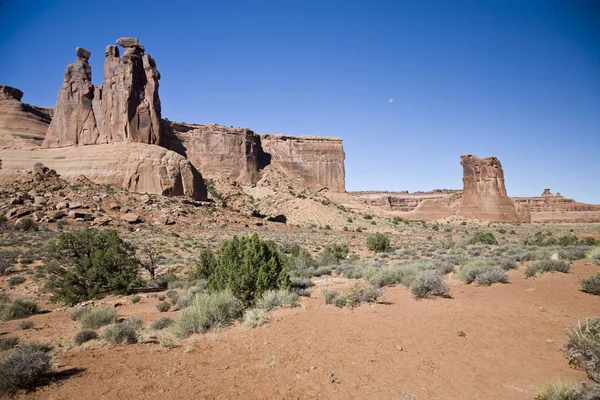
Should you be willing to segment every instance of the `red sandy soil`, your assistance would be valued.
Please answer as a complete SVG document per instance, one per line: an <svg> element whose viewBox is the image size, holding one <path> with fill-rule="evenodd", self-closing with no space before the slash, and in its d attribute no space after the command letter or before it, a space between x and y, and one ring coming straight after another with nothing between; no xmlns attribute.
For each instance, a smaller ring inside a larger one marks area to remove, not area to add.
<svg viewBox="0 0 600 400"><path fill-rule="evenodd" d="M304 298L302 307L273 312L269 323L253 330L238 325L203 335L196 335L168 350L155 343L112 346L98 342L58 352L59 371L67 371L65 378L21 396L42 399L108 398L125 399L169 398L251 399L532 399L543 385L554 379L565 379L577 382L586 380L586 372L570 368L564 350L567 330L586 317L600 315L600 298L579 291L579 279L600 272L600 268L578 261L570 274L546 274L536 279L523 279L523 267L511 272L511 284L488 287L465 285L451 277L448 281L453 298L415 301L404 287L385 288L385 304L363 305L353 310L324 304L320 289L315 289L311 298ZM15 331L20 321L13 321L0 325L0 336L18 334L21 339L54 340L72 337L77 330L77 323L70 320L65 310L32 317L38 331ZM121 316L139 315L147 323L160 316L154 307L157 300L144 298L141 304L132 305L127 301L118 309Z"/></svg>

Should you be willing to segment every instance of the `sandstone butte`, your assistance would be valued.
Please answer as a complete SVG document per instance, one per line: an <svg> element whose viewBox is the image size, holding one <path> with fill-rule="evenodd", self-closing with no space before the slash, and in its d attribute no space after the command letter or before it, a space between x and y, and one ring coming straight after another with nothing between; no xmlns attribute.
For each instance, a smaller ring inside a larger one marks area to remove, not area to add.
<svg viewBox="0 0 600 400"><path fill-rule="evenodd" d="M255 185L266 167L275 168L288 176L316 189L345 194L345 153L340 138L275 134L257 134L248 128L232 128L223 126L177 123L161 118L161 104L158 91L160 76L154 60L136 38L121 38L105 49L104 82L98 87L93 85L89 50L76 48L76 61L66 67L55 108L51 110L22 103L23 93L17 89L0 85L0 182L14 181L35 163L41 163L68 179L74 179L82 175L96 183L113 185L135 192L170 195L184 195L199 200L207 199L207 190L203 179L223 180L244 185ZM511 198L507 196L501 162L495 157L481 158L466 154L460 159L463 170L463 191L444 190L427 193L354 193L362 202L385 209L408 213L412 219L430 220L456 215L493 221L528 222L532 219L528 210L552 209L557 204L558 209L589 206L546 193L540 198ZM122 56L118 46L124 49Z"/></svg>

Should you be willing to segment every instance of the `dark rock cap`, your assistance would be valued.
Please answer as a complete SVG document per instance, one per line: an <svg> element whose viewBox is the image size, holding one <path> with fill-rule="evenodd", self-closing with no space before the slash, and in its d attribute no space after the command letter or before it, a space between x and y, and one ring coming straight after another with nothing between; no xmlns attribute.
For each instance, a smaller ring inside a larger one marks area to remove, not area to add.
<svg viewBox="0 0 600 400"><path fill-rule="evenodd" d="M116 43L124 48L137 46L139 45L139 41L137 38L127 37L123 37L116 40Z"/></svg>
<svg viewBox="0 0 600 400"><path fill-rule="evenodd" d="M90 56L91 56L91 52L83 48L77 47L76 49L76 53L77 57L82 59L86 61L89 60Z"/></svg>
<svg viewBox="0 0 600 400"><path fill-rule="evenodd" d="M0 93L7 95L19 101L21 100L23 96L23 92L20 90L16 88L4 85L0 85Z"/></svg>

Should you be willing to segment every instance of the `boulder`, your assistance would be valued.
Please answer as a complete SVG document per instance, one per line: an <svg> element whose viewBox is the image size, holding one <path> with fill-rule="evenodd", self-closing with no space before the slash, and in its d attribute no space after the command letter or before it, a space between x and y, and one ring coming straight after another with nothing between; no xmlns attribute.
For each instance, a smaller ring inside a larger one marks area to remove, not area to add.
<svg viewBox="0 0 600 400"><path fill-rule="evenodd" d="M124 221L130 223L128 224L133 224L137 223L142 222L141 217L140 219L139 215L132 213L126 213L121 215L121 219Z"/></svg>

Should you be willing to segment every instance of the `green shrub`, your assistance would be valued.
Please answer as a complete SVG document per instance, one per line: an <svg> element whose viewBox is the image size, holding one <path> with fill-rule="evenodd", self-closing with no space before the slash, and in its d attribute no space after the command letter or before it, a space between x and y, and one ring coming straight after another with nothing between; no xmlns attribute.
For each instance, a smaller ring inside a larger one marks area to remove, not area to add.
<svg viewBox="0 0 600 400"><path fill-rule="evenodd" d="M31 388L33 383L43 374L51 369L51 358L49 354L38 346L32 346L30 347L24 347L16 351L8 353L0 359L0 394L15 394L18 390Z"/></svg>
<svg viewBox="0 0 600 400"><path fill-rule="evenodd" d="M12 302L0 302L0 319L5 320L9 320L25 318L30 316L39 312L39 307L36 302L32 300L24 299L16 299Z"/></svg>
<svg viewBox="0 0 600 400"><path fill-rule="evenodd" d="M582 291L592 294L596 295L600 295L600 274L599 274L583 279L580 284Z"/></svg>
<svg viewBox="0 0 600 400"><path fill-rule="evenodd" d="M475 279L475 283L480 286L489 286L495 283L509 283L509 277L506 271L499 269L487 269L477 275Z"/></svg>
<svg viewBox="0 0 600 400"><path fill-rule="evenodd" d="M161 302L165 300L166 300L166 295L162 294L159 294L157 297L157 299Z"/></svg>
<svg viewBox="0 0 600 400"><path fill-rule="evenodd" d="M287 268L290 274L294 274L299 276L303 276L307 277L310 276L310 271L315 268L317 264L310 253L305 249L296 244L291 247L287 260Z"/></svg>
<svg viewBox="0 0 600 400"><path fill-rule="evenodd" d="M72 304L98 297L105 293L126 294L138 278L138 271L141 265L140 261L136 258L133 247L121 239L115 230L108 230L86 229L86 230L62 233L57 240L49 245L47 251L51 261L46 267L48 278L47 288L52 292L51 300Z"/></svg>
<svg viewBox="0 0 600 400"><path fill-rule="evenodd" d="M339 264L340 261L346 259L348 255L349 251L348 245L341 245L335 244L332 246L325 246L322 253L320 255L319 264L322 266L326 266L334 264Z"/></svg>
<svg viewBox="0 0 600 400"><path fill-rule="evenodd" d="M102 333L102 338L108 342L114 344L130 344L137 343L138 336L139 324L136 320L127 320L121 323L115 323L106 327Z"/></svg>
<svg viewBox="0 0 600 400"><path fill-rule="evenodd" d="M131 302L134 304L138 303L141 299L141 296L137 294L132 294L130 298Z"/></svg>
<svg viewBox="0 0 600 400"><path fill-rule="evenodd" d="M537 395L536 400L576 400L575 393L577 388L577 384L575 383L559 381L552 381L545 386Z"/></svg>
<svg viewBox="0 0 600 400"><path fill-rule="evenodd" d="M228 289L235 297L239 299L247 306L252 304L260 298L265 291L273 289L289 289L290 281L284 261L277 247L274 243L262 240L255 234L249 237L235 238L223 242L220 248L217 266L214 272L208 280L207 287L209 294Z"/></svg>
<svg viewBox="0 0 600 400"><path fill-rule="evenodd" d="M171 304L168 302L164 301L160 301L156 306L157 310L161 312L167 312L171 308Z"/></svg>
<svg viewBox="0 0 600 400"><path fill-rule="evenodd" d="M376 233L367 237L367 248L372 251L377 252L386 252L390 250L390 239L385 235L380 233Z"/></svg>
<svg viewBox="0 0 600 400"><path fill-rule="evenodd" d="M24 282L25 282L25 278L21 276L14 276L10 278L9 279L8 283L11 288Z"/></svg>
<svg viewBox="0 0 600 400"><path fill-rule="evenodd" d="M526 268L525 273L525 277L529 278L540 275L547 272L557 272L568 273L572 267L563 260L555 260L547 259L545 260L540 260L536 261L531 265Z"/></svg>
<svg viewBox="0 0 600 400"><path fill-rule="evenodd" d="M38 227L37 226L33 220L28 218L25 218L20 220L16 223L14 227L16 230L23 231L37 231Z"/></svg>
<svg viewBox="0 0 600 400"><path fill-rule="evenodd" d="M171 318L165 317L160 317L154 321L149 325L150 329L157 330L162 330L167 328L172 325L175 321Z"/></svg>
<svg viewBox="0 0 600 400"><path fill-rule="evenodd" d="M600 264L600 247L595 247L597 248L594 248L589 252L587 257L590 263L595 264Z"/></svg>
<svg viewBox="0 0 600 400"><path fill-rule="evenodd" d="M596 382L600 382L600 318L587 318L585 321L581 322L568 333L568 338L566 347L570 364L577 366L586 370L588 377Z"/></svg>
<svg viewBox="0 0 600 400"><path fill-rule="evenodd" d="M249 328L254 328L262 325L268 322L268 312L263 309L249 309L244 312L244 315L242 321L242 326Z"/></svg>
<svg viewBox="0 0 600 400"><path fill-rule="evenodd" d="M101 310L90 311L82 314L80 318L80 324L83 329L97 329L103 326L108 325L114 323L117 319L117 313L114 309L110 308L100 309Z"/></svg>
<svg viewBox="0 0 600 400"><path fill-rule="evenodd" d="M259 301L257 301L256 308L263 309L268 311L280 308L287 308L294 307L299 305L299 296L286 290L281 289L279 290L270 290L265 292Z"/></svg>
<svg viewBox="0 0 600 400"><path fill-rule="evenodd" d="M215 269L217 265L217 260L214 254L211 250L207 248L203 248L200 252L196 265L190 276L191 280L207 279L211 276Z"/></svg>
<svg viewBox="0 0 600 400"><path fill-rule="evenodd" d="M346 305L352 308L354 308L365 302L372 303L376 303L379 298L383 297L383 292L381 288L373 287L375 286L367 287L363 286L359 284L356 284L351 287L345 290L344 294L346 298Z"/></svg>
<svg viewBox="0 0 600 400"><path fill-rule="evenodd" d="M172 330L175 336L181 338L186 337L194 333L200 333L205 332L210 329L216 329L229 324L241 315L244 308L243 303L228 290L227 290L196 296L190 306L182 310L179 316L173 325Z"/></svg>
<svg viewBox="0 0 600 400"><path fill-rule="evenodd" d="M82 308L78 308L71 312L69 316L70 316L71 320L76 321L80 320L83 315L90 312L91 311L90 309L85 307L80 307Z"/></svg>
<svg viewBox="0 0 600 400"><path fill-rule="evenodd" d="M414 279L419 272L419 269L413 265L409 264L401 264L399 265L389 265L381 268L366 278L372 285L379 288L396 284L401 284L407 287L411 284Z"/></svg>
<svg viewBox="0 0 600 400"><path fill-rule="evenodd" d="M472 237L469 242L471 244L478 244L497 245L498 243L494 236L491 232L476 231Z"/></svg>
<svg viewBox="0 0 600 400"><path fill-rule="evenodd" d="M28 330L33 328L34 327L34 323L33 321L25 320L21 322L19 326L19 329L24 330Z"/></svg>
<svg viewBox="0 0 600 400"><path fill-rule="evenodd" d="M3 351L11 349L17 346L17 345L19 341L17 337L9 337L4 339L0 339L0 351Z"/></svg>
<svg viewBox="0 0 600 400"><path fill-rule="evenodd" d="M86 342L93 340L98 339L98 335L96 331L89 329L83 329L77 333L75 337L74 342L79 346Z"/></svg>
<svg viewBox="0 0 600 400"><path fill-rule="evenodd" d="M441 297L449 297L449 291L448 287L437 272L433 271L425 271L416 276L416 277L410 286L410 290L414 297L418 299L423 298L430 298L438 296Z"/></svg>

